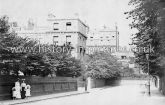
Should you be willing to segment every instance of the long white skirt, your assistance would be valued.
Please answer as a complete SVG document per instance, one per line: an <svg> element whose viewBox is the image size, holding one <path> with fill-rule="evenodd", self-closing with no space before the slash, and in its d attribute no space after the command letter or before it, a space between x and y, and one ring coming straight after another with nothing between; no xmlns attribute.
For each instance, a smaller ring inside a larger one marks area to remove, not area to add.
<svg viewBox="0 0 165 105"><path fill-rule="evenodd" d="M16 98L21 98L21 95L20 88L16 88L15 95L16 93Z"/></svg>
<svg viewBox="0 0 165 105"><path fill-rule="evenodd" d="M30 91L30 89L27 89L26 92L26 96L31 96Z"/></svg>

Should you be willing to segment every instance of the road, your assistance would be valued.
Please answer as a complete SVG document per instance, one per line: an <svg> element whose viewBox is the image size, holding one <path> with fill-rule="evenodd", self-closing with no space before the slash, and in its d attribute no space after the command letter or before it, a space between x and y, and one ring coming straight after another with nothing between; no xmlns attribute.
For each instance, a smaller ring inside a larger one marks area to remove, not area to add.
<svg viewBox="0 0 165 105"><path fill-rule="evenodd" d="M145 89L140 86L141 83L143 83L143 81L130 81L126 80L128 81L122 81L121 85L120 86L110 87L106 87L96 91L91 91L90 93L66 97L60 98L51 99L47 100L30 103L26 103L23 105L164 105L165 101L165 97L158 96L154 95L149 97L148 95L143 93Z"/></svg>

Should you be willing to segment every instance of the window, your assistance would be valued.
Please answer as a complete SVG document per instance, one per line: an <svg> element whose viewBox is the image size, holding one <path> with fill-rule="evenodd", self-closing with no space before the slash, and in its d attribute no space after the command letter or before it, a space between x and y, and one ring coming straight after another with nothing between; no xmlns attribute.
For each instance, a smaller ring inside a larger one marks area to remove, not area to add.
<svg viewBox="0 0 165 105"><path fill-rule="evenodd" d="M67 35L66 37L71 37L71 35Z"/></svg>
<svg viewBox="0 0 165 105"><path fill-rule="evenodd" d="M71 45L71 42L67 42L68 45Z"/></svg>
<svg viewBox="0 0 165 105"><path fill-rule="evenodd" d="M57 39L58 41L58 36L53 36L53 44L55 44L55 46L58 42Z"/></svg>
<svg viewBox="0 0 165 105"><path fill-rule="evenodd" d="M54 30L60 30L58 28L54 28Z"/></svg>
<svg viewBox="0 0 165 105"><path fill-rule="evenodd" d="M94 37L89 37L92 38Z"/></svg>
<svg viewBox="0 0 165 105"><path fill-rule="evenodd" d="M82 53L83 49L84 48L80 47L80 53Z"/></svg>
<svg viewBox="0 0 165 105"><path fill-rule="evenodd" d="M66 25L67 26L71 26L71 22L67 22Z"/></svg>
<svg viewBox="0 0 165 105"><path fill-rule="evenodd" d="M126 56L121 56L121 59L126 59Z"/></svg>
<svg viewBox="0 0 165 105"><path fill-rule="evenodd" d="M116 36L111 36L114 38Z"/></svg>
<svg viewBox="0 0 165 105"><path fill-rule="evenodd" d="M71 40L71 35L67 35L66 38L66 42L70 42Z"/></svg>
<svg viewBox="0 0 165 105"><path fill-rule="evenodd" d="M53 23L53 30L59 30L58 28L58 24L60 23Z"/></svg>
<svg viewBox="0 0 165 105"><path fill-rule="evenodd" d="M58 41L53 41L53 44L56 45L57 45Z"/></svg>
<svg viewBox="0 0 165 105"><path fill-rule="evenodd" d="M54 23L54 25L58 24L60 23Z"/></svg>
<svg viewBox="0 0 165 105"><path fill-rule="evenodd" d="M83 55L85 55L86 50L84 49Z"/></svg>
<svg viewBox="0 0 165 105"><path fill-rule="evenodd" d="M57 38L59 36L54 36L52 37Z"/></svg>

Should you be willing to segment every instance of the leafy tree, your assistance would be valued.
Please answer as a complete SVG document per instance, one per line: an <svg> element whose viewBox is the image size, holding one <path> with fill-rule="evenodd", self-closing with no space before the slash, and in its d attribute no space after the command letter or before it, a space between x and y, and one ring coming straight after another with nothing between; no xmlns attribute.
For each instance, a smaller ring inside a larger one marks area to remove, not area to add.
<svg viewBox="0 0 165 105"><path fill-rule="evenodd" d="M8 74L13 73L18 75L18 71L21 69L19 67L20 61L25 54L23 53L16 53L11 51L10 48L17 47L33 45L36 42L30 41L28 41L30 40L26 38L22 38L18 36L14 32L10 31L10 26L8 21L8 17L6 16L2 16L4 17L0 18L0 68L1 66L0 72L4 74Z"/></svg>
<svg viewBox="0 0 165 105"><path fill-rule="evenodd" d="M56 75L61 76L62 76L77 77L81 75L82 69L80 60L75 59L75 58L70 56L70 55L64 53L62 54L56 54L57 59L55 60L58 60L58 65L56 67Z"/></svg>
<svg viewBox="0 0 165 105"><path fill-rule="evenodd" d="M6 16L5 16L0 19L0 68L1 66L0 72L4 75L9 75L11 74L16 75L20 74L17 72L20 71L24 72L24 74L28 75L32 74L32 75L36 74L37 75L44 75L42 76L48 75L50 70L49 67L50 65L45 62L42 57L41 54L34 54L31 52L27 51L23 51L23 48L31 47L35 47L35 46L37 42L33 40L26 38L19 37L15 32L10 30L10 26L8 21L8 17ZM15 50L18 48L22 48L22 50Z"/></svg>
<svg viewBox="0 0 165 105"><path fill-rule="evenodd" d="M54 75L61 76L67 76L71 77L76 76L76 77L81 75L82 70L80 61L72 57L71 56L70 52L65 51L61 53L55 52L39 52L40 48L40 46L43 46L48 47L48 45L38 45L37 42L31 39L19 37L15 32L10 31L10 27L7 16L3 16L5 17L0 18L0 69L0 73L7 75L14 74L14 75L18 75L18 71L22 71L25 75L29 75L29 76L33 75L42 76ZM63 46L60 47L65 47L69 49L73 47L67 45ZM36 48L34 49L26 49L28 48Z"/></svg>
<svg viewBox="0 0 165 105"><path fill-rule="evenodd" d="M162 74L162 68L160 65L160 64L164 50L165 46L164 35L163 36L164 30L161 29L160 24L162 22L158 21L158 17L160 17L160 14L163 8L160 5L160 0L130 0L129 5L131 5L135 7L134 9L126 13L128 16L128 18L132 18L133 21L132 22L130 25L131 28L136 29L137 29L138 32L134 34L133 35L133 39L132 44L136 46L138 49L142 49L146 48L150 46L153 48L153 52L150 52L149 60L150 66L150 74L153 75L158 75ZM141 67L145 73L148 73L148 61L146 57L146 53L149 53L141 50L140 51L136 51L135 54L136 59L135 60Z"/></svg>
<svg viewBox="0 0 165 105"><path fill-rule="evenodd" d="M121 72L122 74L122 76L132 76L134 74L134 70L133 69L128 67L124 67Z"/></svg>
<svg viewBox="0 0 165 105"><path fill-rule="evenodd" d="M26 59L23 64L25 64L24 67L25 67L24 72L26 75L30 75L45 76L49 75L53 76L54 75L58 76L73 77L73 76L77 77L81 75L81 72L82 70L80 61L75 59L76 58L71 57L71 54L65 51L60 53L58 52L43 52L31 54L26 57ZM57 46L62 48L64 48L62 47L68 48L72 47L70 46ZM52 45L43 45L49 47Z"/></svg>
<svg viewBox="0 0 165 105"><path fill-rule="evenodd" d="M95 53L89 56L89 61L87 65L88 65L87 68L86 75L91 77L94 78L105 78L107 79L115 77L120 77L120 67L119 63L118 63L116 58L109 54L104 52L95 52Z"/></svg>

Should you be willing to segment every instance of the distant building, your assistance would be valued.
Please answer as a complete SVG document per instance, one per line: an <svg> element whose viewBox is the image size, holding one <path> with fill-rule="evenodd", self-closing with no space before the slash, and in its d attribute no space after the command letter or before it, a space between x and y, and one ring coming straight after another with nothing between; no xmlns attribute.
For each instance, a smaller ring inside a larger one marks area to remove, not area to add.
<svg viewBox="0 0 165 105"><path fill-rule="evenodd" d="M20 29L22 30L15 31L17 32L19 36L26 37L28 37L36 40L40 42L38 43L45 44L53 44L58 46L62 46L68 44L75 48L73 49L72 54L72 55L77 58L79 59L83 59L84 53L85 55L86 48L87 32L88 34L89 27L79 19L48 19L47 22L48 22L47 26L43 27L34 27L35 25L32 21L28 21L28 27L24 28Z"/></svg>
<svg viewBox="0 0 165 105"><path fill-rule="evenodd" d="M10 27L10 31L20 31L21 29L21 27L19 27L17 22L9 22Z"/></svg>
<svg viewBox="0 0 165 105"><path fill-rule="evenodd" d="M121 62L124 67L129 67L133 68L134 64L134 56L133 52L125 51L120 51L113 54L113 55L117 57L119 62Z"/></svg>
<svg viewBox="0 0 165 105"><path fill-rule="evenodd" d="M118 58L118 62L120 62L121 63L123 67L127 67L133 69L134 70L134 74L143 74L141 68L140 69L139 64L138 66L135 62L135 56L133 52L128 50L123 50L124 48L122 50L120 46L120 51L119 51L112 54Z"/></svg>
<svg viewBox="0 0 165 105"><path fill-rule="evenodd" d="M106 50L113 50L117 51L119 48L119 33L117 29L117 25L115 30L108 29L110 28L104 27L103 29L91 31L89 32L87 42L87 47L90 51L92 48L93 52L96 48L96 50L104 47L105 48L106 46Z"/></svg>

